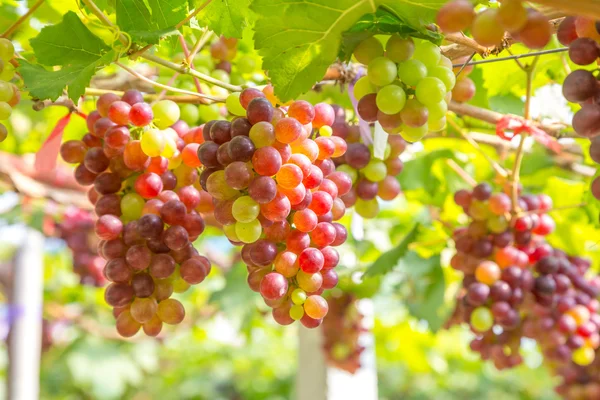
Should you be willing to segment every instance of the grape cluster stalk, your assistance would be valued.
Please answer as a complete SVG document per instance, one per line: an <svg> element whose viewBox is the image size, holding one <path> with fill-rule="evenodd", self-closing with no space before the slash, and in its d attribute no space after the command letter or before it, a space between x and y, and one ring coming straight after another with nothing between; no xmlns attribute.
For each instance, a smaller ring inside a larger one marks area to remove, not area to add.
<svg viewBox="0 0 600 400"><path fill-rule="evenodd" d="M12 115L12 108L16 106L20 101L21 95L17 86L11 82L15 77L15 69L11 62L15 56L15 50L11 41L5 38L0 38L0 120L6 120ZM8 135L8 131L5 125L0 122L0 142L4 141Z"/></svg>
<svg viewBox="0 0 600 400"><path fill-rule="evenodd" d="M95 232L100 241L97 251L107 262L103 270L105 278L111 282L105 290L105 301L114 308L117 331L125 338L134 335L141 329L149 336L155 336L161 331L163 324L179 324L186 314L183 305L170 295L186 291L192 285L203 281L211 269L210 262L198 253L191 243L204 231L204 220L198 211L209 198L196 187L199 162L197 154L202 129L191 129L179 119L180 109L173 101L162 100L151 106L144 102L141 92L129 90L121 98L111 93L100 96L96 104L97 109L87 116L87 132L81 140L73 140L63 143L60 150L62 158L69 163L78 164L73 174L79 184L92 186L87 194L98 218L95 224Z"/></svg>

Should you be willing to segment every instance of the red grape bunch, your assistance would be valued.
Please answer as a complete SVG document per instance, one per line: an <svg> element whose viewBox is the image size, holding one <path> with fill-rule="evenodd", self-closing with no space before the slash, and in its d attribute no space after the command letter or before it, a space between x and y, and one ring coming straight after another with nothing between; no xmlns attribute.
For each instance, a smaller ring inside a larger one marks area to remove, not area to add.
<svg viewBox="0 0 600 400"><path fill-rule="evenodd" d="M505 32L509 32L511 36L529 48L536 49L542 48L548 44L552 35L552 29L548 18L534 8L526 8L522 0L502 0L499 8L487 8L477 14L473 4L470 0L450 0L437 12L436 23L443 32L451 33L469 30L473 39L483 46L490 47L500 45L504 38Z"/></svg>
<svg viewBox="0 0 600 400"><path fill-rule="evenodd" d="M599 163L600 142L591 139L600 134L600 105L598 101L600 97L600 87L596 75L593 70L579 69L571 72L565 79L563 83L563 95L569 102L581 104L582 108L575 113L572 123L574 129L579 135L587 137L592 140L592 157L596 156L595 161ZM565 17L559 26L557 32L557 37L561 44L569 47L569 57L572 62L578 65L585 66L597 63L600 56L600 30L600 25L585 17Z"/></svg>
<svg viewBox="0 0 600 400"><path fill-rule="evenodd" d="M88 194L98 217L94 228L99 240L99 254L107 260L103 275L112 282L105 290L105 301L114 308L117 330L123 337L133 336L142 328L147 335L154 336L161 331L163 323L179 324L185 316L183 305L171 296L173 292L179 293L188 289L190 285L202 282L210 271L210 262L199 254L191 243L204 231L204 220L196 209L202 205L202 193L193 185L197 179L199 162L196 153L199 129L188 130L178 122L179 109L174 102L159 101L152 107L143 101L141 92L132 90L119 97L113 94L105 94L99 97L96 110L89 114L87 121L89 132L80 140L66 141L61 147L61 156L66 162L79 164L74 172L76 180L83 185L93 185Z"/></svg>
<svg viewBox="0 0 600 400"><path fill-rule="evenodd" d="M106 283L106 279L103 274L103 269L106 263L104 259L98 255L97 249L99 240L94 233L94 220L91 213L75 207L68 207L62 215L61 222L56 224L56 232L59 237L64 240L69 248L73 253L73 266L74 272L80 276L80 280L82 284L97 286L104 286Z"/></svg>
<svg viewBox="0 0 600 400"><path fill-rule="evenodd" d="M333 107L322 102L314 106L305 101L295 101L286 108L276 106L281 103L272 94L272 87L268 86L262 91L251 87L227 101L230 112L239 116L231 121L210 121L203 126L204 143L198 148L199 159L203 165L199 183L215 200L214 218L223 226L224 233L232 243L242 245L242 258L248 267L248 282L251 289L260 293L268 305L273 308L273 317L279 324L286 325L298 320L307 327L319 326L328 310L327 301L319 295L326 289L332 289L339 279L333 268L338 264L339 256L334 247L346 241L347 233L343 225L336 223L345 213L345 206L340 197L348 192L352 185L350 177L342 172L337 172L331 157L341 157L346 151L346 141L333 135L331 127L335 117Z"/></svg>
<svg viewBox="0 0 600 400"><path fill-rule="evenodd" d="M372 145L368 146L364 144L356 126L350 126L346 123L344 109L336 107L336 119L333 126L333 135L341 137L347 142L348 146L346 153L342 156L334 159L336 170L346 173L352 179L352 189L341 198L347 208L354 206L357 213L365 218L373 218L379 213L379 204L378 199L390 201L396 198L402 191L397 177L403 169L403 163L399 157L406 148L406 141L399 135L388 135L388 143L385 150L383 159L374 157Z"/></svg>
<svg viewBox="0 0 600 400"><path fill-rule="evenodd" d="M11 62L15 55L14 47L11 41L5 38L0 38L0 120L7 120L12 113L12 107L14 107L20 102L20 93L16 85L11 82L15 76L15 69ZM6 126L0 123L0 143L6 139L8 132Z"/></svg>
<svg viewBox="0 0 600 400"><path fill-rule="evenodd" d="M358 299L353 295L346 292L339 296L332 296L328 297L329 309L328 317L324 320L322 329L323 335L323 348L328 363L333 366L353 374L361 367L360 357L365 348L360 342L360 335L368 330L363 325L364 316L359 310L357 306Z"/></svg>
<svg viewBox="0 0 600 400"><path fill-rule="evenodd" d="M357 61L367 66L367 75L357 80L353 92L358 103L357 110L360 117L367 122L379 122L384 130L391 134L399 134L409 142L419 141L427 132L442 130L446 124L446 114L452 90L456 82L451 61L441 54L440 48L431 42L393 35L388 38L385 48L377 37L371 37L358 44L353 53Z"/></svg>

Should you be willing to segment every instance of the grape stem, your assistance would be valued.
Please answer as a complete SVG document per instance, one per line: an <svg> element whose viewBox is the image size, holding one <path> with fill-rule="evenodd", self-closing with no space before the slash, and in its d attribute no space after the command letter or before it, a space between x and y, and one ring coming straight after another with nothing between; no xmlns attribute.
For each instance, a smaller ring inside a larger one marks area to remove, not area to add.
<svg viewBox="0 0 600 400"><path fill-rule="evenodd" d="M509 56L484 59L485 60L470 61L465 64L454 64L453 67L460 67L467 66L484 64L504 61L509 60L514 60L519 63L521 68L524 66L520 63L519 59L536 56L564 52L568 51L569 47L564 47L562 48L545 50L527 53L521 54L512 54L509 48L505 48L511 55Z"/></svg>
<svg viewBox="0 0 600 400"><path fill-rule="evenodd" d="M458 78L459 76L465 68L470 63L473 58L477 53L475 52L473 52L469 58L461 65L459 71L457 72L455 77ZM453 67L455 67L454 64Z"/></svg>
<svg viewBox="0 0 600 400"><path fill-rule="evenodd" d="M468 184L472 187L476 187L477 183L474 178L473 178L462 168L453 160L451 159L446 159L446 164L453 170Z"/></svg>
<svg viewBox="0 0 600 400"><path fill-rule="evenodd" d="M5 38L9 36L26 20L46 1L44 0L39 0L31 6L26 13L22 15L19 19L6 30L0 37Z"/></svg>
<svg viewBox="0 0 600 400"><path fill-rule="evenodd" d="M188 49L187 44L183 36L179 36L179 41L185 56L186 56L186 60L188 58L190 53ZM193 80L195 85L198 92L198 93L202 93L202 89L201 88L200 83L197 77L194 77ZM191 68L195 68L192 60L189 64Z"/></svg>
<svg viewBox="0 0 600 400"><path fill-rule="evenodd" d="M198 41L197 41L189 55L186 58L187 64L191 65L193 60L196 55L206 44L211 38L213 34L212 30L206 29L205 29Z"/></svg>
<svg viewBox="0 0 600 400"><path fill-rule="evenodd" d="M521 135L521 140L515 157L515 161L511 176L512 202L512 212L515 213L519 210L518 202L519 190L520 170L524 154L525 137ZM533 76L536 65L539 59L539 55L534 58L531 64L522 67L526 74L526 97L524 107L524 118L529 121L530 118L530 107L532 94Z"/></svg>

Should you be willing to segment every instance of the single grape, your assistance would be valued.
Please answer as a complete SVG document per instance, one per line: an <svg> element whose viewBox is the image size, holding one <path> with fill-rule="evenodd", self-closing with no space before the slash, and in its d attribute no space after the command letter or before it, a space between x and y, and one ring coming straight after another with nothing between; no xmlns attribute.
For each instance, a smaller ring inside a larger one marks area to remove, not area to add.
<svg viewBox="0 0 600 400"><path fill-rule="evenodd" d="M474 39L480 44L487 47L498 45L502 40L504 36L504 31L499 22L498 13L498 9L488 8L476 16L471 27L471 33Z"/></svg>
<svg viewBox="0 0 600 400"><path fill-rule="evenodd" d="M406 94L403 89L399 86L395 85L387 85L380 89L376 96L376 104L379 110L385 114L392 115L400 112L404 106L406 102Z"/></svg>
<svg viewBox="0 0 600 400"><path fill-rule="evenodd" d="M398 77L401 81L409 86L413 87L417 85L421 80L427 76L427 67L419 60L413 59L409 59L411 60L404 61L398 64Z"/></svg>
<svg viewBox="0 0 600 400"><path fill-rule="evenodd" d="M384 51L383 46L379 40L375 37L371 37L364 40L357 45L354 50L353 54L357 61L367 66L374 58L381 57L384 55Z"/></svg>
<svg viewBox="0 0 600 400"><path fill-rule="evenodd" d="M379 86L383 86L391 84L397 76L398 71L397 67L395 63L389 59L385 57L377 57L370 61L368 65L368 75L369 79L374 85Z"/></svg>

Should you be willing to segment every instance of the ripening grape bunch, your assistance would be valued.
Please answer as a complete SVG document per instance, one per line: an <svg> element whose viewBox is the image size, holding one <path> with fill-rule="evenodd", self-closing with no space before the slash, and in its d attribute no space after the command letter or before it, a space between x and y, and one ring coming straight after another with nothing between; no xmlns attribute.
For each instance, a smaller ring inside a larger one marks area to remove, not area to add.
<svg viewBox="0 0 600 400"><path fill-rule="evenodd" d="M358 102L357 109L360 118L370 123L378 122L387 133L400 135L409 142L416 142L428 133L442 130L446 124L446 114L452 91L456 83L451 61L441 54L440 48L431 42L393 35L388 38L384 47L377 37L371 37L358 44L353 54L357 61L367 66L367 75L358 79L353 89L353 93Z"/></svg>
<svg viewBox="0 0 600 400"><path fill-rule="evenodd" d="M94 232L94 220L90 212L85 211L75 207L68 207L62 215L60 222L56 224L57 236L64 240L73 254L73 270L80 278L82 284L101 287L105 285L107 281L103 274L103 268L107 262L99 255L97 250L99 241Z"/></svg>
<svg viewBox="0 0 600 400"><path fill-rule="evenodd" d="M501 0L499 8L486 8L477 13L474 4L469 0L450 0L437 12L436 23L444 33L454 33L469 30L473 39L483 46L490 47L500 45L505 37L505 32L510 33L511 37L521 42L526 46L532 49L542 48L548 44L552 35L552 30L549 20L545 15L533 8L525 6L523 0Z"/></svg>
<svg viewBox="0 0 600 400"><path fill-rule="evenodd" d="M340 197L347 208L353 207L359 215L365 218L374 218L379 212L379 200L390 201L396 198L402 191L397 177L403 169L403 163L399 157L404 151L407 145L406 141L399 135L390 135L382 158L374 157L373 146L364 144L356 126L347 125L345 111L339 107L335 107L336 118L333 125L333 135L340 137L346 141L347 149L345 155L333 159L337 171L343 172L349 176L352 182L352 189Z"/></svg>
<svg viewBox="0 0 600 400"><path fill-rule="evenodd" d="M15 107L20 101L20 93L16 85L10 82L15 78L15 69L11 62L15 55L15 50L11 41L5 38L0 38L0 121L8 119L12 113L12 107ZM0 122L0 142L4 141L8 134L7 127Z"/></svg>
<svg viewBox="0 0 600 400"><path fill-rule="evenodd" d="M334 247L346 241L347 233L343 225L336 223L345 213L345 206L340 197L350 190L352 183L348 174L337 171L331 157L341 157L346 151L346 141L333 135L331 126L334 122L334 110L329 104L319 103L314 106L305 101L294 101L287 107L277 107L281 102L274 97L271 85L262 89L249 88L228 98L227 105L230 113L238 116L231 121L210 121L203 126L204 141L198 149L198 157L203 166L199 184L215 199L214 217L223 227L224 233L233 244L243 245L241 255L248 268L248 283L251 289L261 294L267 305L273 308L273 317L279 324L288 325L299 319L303 325L313 328L320 325L328 310L328 303L321 295L324 290L333 288L339 279L333 268L338 264L339 256Z"/></svg>
<svg viewBox="0 0 600 400"><path fill-rule="evenodd" d="M110 283L105 292L105 301L114 308L117 331L124 337L133 336L142 328L148 336L156 336L161 330L163 324L179 324L186 314L183 305L170 295L186 291L191 285L201 283L211 270L210 262L198 253L191 243L204 231L204 221L199 212L211 198L195 187L198 177L197 168L200 164L197 155L202 129L190 129L179 118L179 107L171 101L159 101L152 106L144 102L141 92L130 90L121 97L111 93L100 96L96 104L97 109L87 116L88 131L81 140L66 141L61 147L60 154L66 162L77 164L74 174L78 184L94 186L87 192L98 218L95 224L95 232L99 239L98 252L107 261L103 273Z"/></svg>
<svg viewBox="0 0 600 400"><path fill-rule="evenodd" d="M360 342L360 335L368 330L363 325L364 316L358 308L357 303L359 298L349 293L344 293L338 296L331 296L328 298L329 308L329 313L322 326L323 344L323 348L327 362L331 365L337 368L353 374L361 368L361 363L360 358L365 348Z"/></svg>

